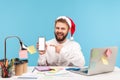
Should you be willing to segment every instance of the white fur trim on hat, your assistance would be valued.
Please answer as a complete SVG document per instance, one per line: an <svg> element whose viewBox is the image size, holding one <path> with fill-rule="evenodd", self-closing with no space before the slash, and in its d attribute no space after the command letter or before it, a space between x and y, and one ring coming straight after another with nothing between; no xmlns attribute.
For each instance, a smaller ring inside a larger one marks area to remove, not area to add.
<svg viewBox="0 0 120 80"><path fill-rule="evenodd" d="M73 35L72 37L71 35L70 40L74 40Z"/></svg>
<svg viewBox="0 0 120 80"><path fill-rule="evenodd" d="M57 20L63 18L61 19L65 19L70 27L71 27L71 23L70 19L65 16L61 16L57 18Z"/></svg>

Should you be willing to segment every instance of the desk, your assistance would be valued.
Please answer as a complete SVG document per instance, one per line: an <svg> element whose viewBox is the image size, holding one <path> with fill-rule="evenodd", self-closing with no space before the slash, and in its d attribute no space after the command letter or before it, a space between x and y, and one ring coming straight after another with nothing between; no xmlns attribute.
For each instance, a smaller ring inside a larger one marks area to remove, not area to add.
<svg viewBox="0 0 120 80"><path fill-rule="evenodd" d="M2 79L3 80L120 80L120 69L117 67L116 66L113 72L112 72L101 74L91 76L87 76L73 73L67 71L66 70L67 74L59 75L44 75L44 72L43 74L39 73L41 74L36 74L40 77L37 79L18 79L16 78L20 76L13 76L10 78L0 78L0 80ZM33 68L32 66L28 68L28 72L24 74L23 75L31 73L31 74L35 74L36 75L35 73L37 72L33 73L32 72L32 71L34 67ZM59 68L58 66L57 68Z"/></svg>

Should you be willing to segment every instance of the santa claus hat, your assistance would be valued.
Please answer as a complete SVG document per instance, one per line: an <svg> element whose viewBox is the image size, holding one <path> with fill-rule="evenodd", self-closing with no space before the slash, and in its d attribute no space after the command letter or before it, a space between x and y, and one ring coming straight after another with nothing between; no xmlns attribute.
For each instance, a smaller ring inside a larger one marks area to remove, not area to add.
<svg viewBox="0 0 120 80"><path fill-rule="evenodd" d="M66 20L66 21L68 24L70 28L70 32L71 36L70 39L73 40L73 35L75 31L75 26L76 28L75 24L71 18L65 16L61 16L57 18L57 20L62 19Z"/></svg>

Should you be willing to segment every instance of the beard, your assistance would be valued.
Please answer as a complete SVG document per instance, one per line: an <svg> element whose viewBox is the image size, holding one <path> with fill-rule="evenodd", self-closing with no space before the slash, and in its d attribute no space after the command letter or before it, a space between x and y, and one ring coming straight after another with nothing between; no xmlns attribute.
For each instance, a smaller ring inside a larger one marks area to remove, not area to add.
<svg viewBox="0 0 120 80"><path fill-rule="evenodd" d="M65 34L60 32L56 32L56 34L54 31L55 37L58 42L61 42L65 40L68 34L68 33Z"/></svg>

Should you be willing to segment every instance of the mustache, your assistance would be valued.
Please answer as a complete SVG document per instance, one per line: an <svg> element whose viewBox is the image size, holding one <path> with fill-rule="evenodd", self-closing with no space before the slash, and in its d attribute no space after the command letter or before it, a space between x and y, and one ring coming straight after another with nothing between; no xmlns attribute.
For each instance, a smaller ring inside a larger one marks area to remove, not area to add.
<svg viewBox="0 0 120 80"><path fill-rule="evenodd" d="M58 34L64 35L64 33L60 32L55 33L58 35L60 35Z"/></svg>

